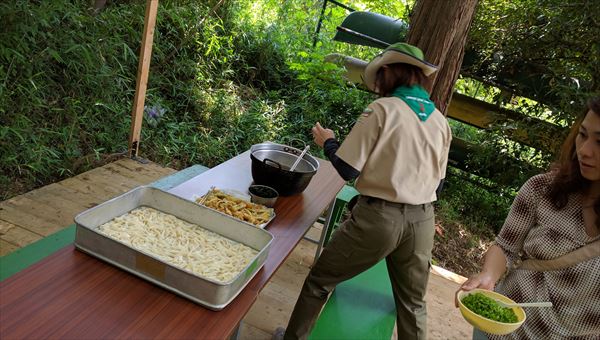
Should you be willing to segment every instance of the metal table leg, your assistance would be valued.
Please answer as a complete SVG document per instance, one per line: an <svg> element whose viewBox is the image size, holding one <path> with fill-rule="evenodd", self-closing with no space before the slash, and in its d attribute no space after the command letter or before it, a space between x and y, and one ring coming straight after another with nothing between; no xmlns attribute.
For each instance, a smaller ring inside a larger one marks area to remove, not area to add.
<svg viewBox="0 0 600 340"><path fill-rule="evenodd" d="M334 209L335 201L335 197L334 199L330 204L326 214L326 218L323 227L322 233L321 233L317 249L315 253L314 260L312 265L314 266L321 252L324 245L325 237L327 234L330 227L330 222L332 218Z"/></svg>
<svg viewBox="0 0 600 340"><path fill-rule="evenodd" d="M240 333L241 327L243 323L243 320L240 320L240 321L235 329L231 335L230 334L229 340L239 340L240 338Z"/></svg>

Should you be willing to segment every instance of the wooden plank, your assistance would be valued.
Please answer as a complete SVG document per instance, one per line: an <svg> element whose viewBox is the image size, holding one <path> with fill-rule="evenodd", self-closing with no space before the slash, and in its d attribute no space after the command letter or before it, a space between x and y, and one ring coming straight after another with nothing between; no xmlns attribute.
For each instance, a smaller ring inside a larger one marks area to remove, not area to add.
<svg viewBox="0 0 600 340"><path fill-rule="evenodd" d="M147 183L142 182L115 174L107 173L103 171L101 172L96 172L86 173L85 175L78 177L78 179L88 183L93 186L103 186L106 191L110 191L114 193L112 197L117 196L136 187Z"/></svg>
<svg viewBox="0 0 600 340"><path fill-rule="evenodd" d="M64 226L72 224L74 216L86 209L85 201L76 201L67 197L69 194L59 194L62 187L55 185L48 186L38 190L34 193L32 192L21 195L7 201L7 203L12 203L16 206L21 206L29 204L29 202L35 202L35 205L48 207L54 209L53 214L54 219L59 222L59 225Z"/></svg>
<svg viewBox="0 0 600 340"><path fill-rule="evenodd" d="M19 247L2 239L0 239L0 257L2 257L8 254L12 253L18 249L19 249Z"/></svg>
<svg viewBox="0 0 600 340"><path fill-rule="evenodd" d="M132 169L125 167L120 164L111 164L104 167L105 172L115 176L122 177L127 180L132 181L139 183L138 185L145 185L150 183L158 179L170 174L161 174L144 167L137 167L138 170Z"/></svg>
<svg viewBox="0 0 600 340"><path fill-rule="evenodd" d="M242 339L257 340L271 340L273 336L273 332L272 330L268 332L258 328L251 324L243 322L241 326L239 339L244 340ZM280 326L282 325L277 325Z"/></svg>
<svg viewBox="0 0 600 340"><path fill-rule="evenodd" d="M71 202L75 205L80 206L86 206L90 203L93 203L96 199L95 197L86 193L61 185L62 181L61 182L53 183L39 189L34 193L30 192L23 195L35 200L36 197L56 197L66 201Z"/></svg>
<svg viewBox="0 0 600 340"><path fill-rule="evenodd" d="M300 292L300 287L294 296L294 294L287 295L287 300L278 299L274 296L272 291L265 289L265 292L261 293L260 297L254 304L244 319L243 322L248 324L266 333L272 333L277 326L285 327L287 325L299 292ZM242 339L249 339L246 334L243 334Z"/></svg>
<svg viewBox="0 0 600 340"><path fill-rule="evenodd" d="M112 174L121 176L125 178L146 184L158 177L161 177L154 174L148 174L147 171L142 170L146 168L140 165L136 168L130 168L120 165L124 163L111 163L113 164L108 164L103 167L103 170Z"/></svg>
<svg viewBox="0 0 600 340"><path fill-rule="evenodd" d="M147 180L143 180L127 177L114 173L103 171L104 172L99 172L87 174L80 179L91 182L97 185L106 185L112 187L116 189L120 192L127 191L138 186L147 184L149 182Z"/></svg>
<svg viewBox="0 0 600 340"><path fill-rule="evenodd" d="M255 339L250 332L256 332L256 329L260 330L257 335L268 334L268 338L259 337L265 339L270 339L273 332L278 326L286 327L288 321L303 283L308 273L314 257L317 246L315 243L303 239L294 250L278 270L271 281L263 290L243 321L254 328L242 329L241 339Z"/></svg>
<svg viewBox="0 0 600 340"><path fill-rule="evenodd" d="M80 177L73 177L59 182L59 186L63 186L69 189L79 191L83 195L87 195L91 196L96 200L102 202L114 197L123 192L123 187L115 187L101 183L94 182L88 177L84 179Z"/></svg>
<svg viewBox="0 0 600 340"><path fill-rule="evenodd" d="M446 279L432 272L429 277L426 297L427 307L428 339L471 339L472 333L472 326L466 322L458 309L454 307L454 295L461 285Z"/></svg>
<svg viewBox="0 0 600 340"><path fill-rule="evenodd" d="M2 254L6 254L48 235L60 230L64 227L73 223L74 216L83 211L140 185L147 184L174 172L174 169L163 167L154 163L142 164L129 159L122 159L115 162L89 171L74 177L29 192L0 203L0 237L3 241L3 247Z"/></svg>
<svg viewBox="0 0 600 340"><path fill-rule="evenodd" d="M40 232L35 231L36 226L40 226L40 230L44 230L50 228L55 225L55 221L52 221L46 218L46 216L40 217L37 215L30 213L29 207L17 208L5 201L0 203L0 220L22 227L33 232L44 235Z"/></svg>
<svg viewBox="0 0 600 340"><path fill-rule="evenodd" d="M59 230L66 226L60 216L57 216L54 208L28 198L18 196L8 201L0 202L0 219L22 227L30 231L41 235L46 236Z"/></svg>
<svg viewBox="0 0 600 340"><path fill-rule="evenodd" d="M92 207L104 201L104 199L95 196L72 188L68 186L62 185L62 182L57 182L43 188L44 190L39 192L39 194L47 197L54 198L72 206L76 210L81 211Z"/></svg>
<svg viewBox="0 0 600 340"><path fill-rule="evenodd" d="M561 144L563 138L555 138L564 134L565 129L557 125L534 117L530 117L520 113L506 109L500 108L495 105L466 96L458 93L454 93L448 109L448 116L458 121L484 129L488 129L505 123L515 126L511 129L504 129L503 133L509 138L520 143L536 148L552 152L557 151Z"/></svg>
<svg viewBox="0 0 600 340"><path fill-rule="evenodd" d="M513 186L520 185L520 183L515 183L515 173L525 173L529 177L544 171L540 169L525 161L517 159L505 154L498 154L493 162L487 162L469 156L476 154L482 154L483 148L481 145L468 142L457 137L453 137L450 148L448 165L461 169L475 175L492 179L498 185ZM502 164L502 169L498 169L498 164Z"/></svg>
<svg viewBox="0 0 600 340"><path fill-rule="evenodd" d="M147 183L155 178L154 176L149 176L145 173L140 172L138 173L133 173L132 174L130 170L126 170L118 165L118 163L114 163L112 164L108 164L100 168L96 168L81 175L81 178L99 177L112 178L115 182L119 182L119 184L124 184L133 183L129 185L142 185Z"/></svg>
<svg viewBox="0 0 600 340"><path fill-rule="evenodd" d="M345 55L337 53L333 53L325 56L324 60L335 64L339 66L343 66L345 70L344 76L347 81L360 85L362 85L362 76L368 62L360 59Z"/></svg>
<svg viewBox="0 0 600 340"><path fill-rule="evenodd" d="M75 196L79 193L74 190L62 187L57 183L53 183L48 185L12 198L6 201L10 201L22 197L28 198L34 201L42 199L42 200L51 201L55 198L59 200L66 200L68 205L83 205L80 200L86 200L86 201L91 199L89 195L83 195Z"/></svg>
<svg viewBox="0 0 600 340"><path fill-rule="evenodd" d="M26 194L18 196L4 202L16 207L28 209L30 205L35 205L38 210L43 211L43 215L37 215L41 217L46 216L52 220L57 222L59 226L65 227L73 223L73 217L85 209L85 206L80 205L70 200L65 199L61 197L55 196L49 191L39 190L36 195L32 195Z"/></svg>
<svg viewBox="0 0 600 340"><path fill-rule="evenodd" d="M123 184L133 185L132 188L140 185L144 185L176 172L176 170L169 168L160 166L154 163L142 164L136 161L129 159L120 159L115 162L107 164L101 167L93 169L75 177L87 180L95 176L106 177L113 177L113 181Z"/></svg>
<svg viewBox="0 0 600 340"><path fill-rule="evenodd" d="M177 170L167 167L161 165L157 163L148 161L149 162L141 162L137 160L129 158L122 158L115 162L110 163L114 164L132 169L138 171L151 171L161 173L163 176L177 171Z"/></svg>
<svg viewBox="0 0 600 340"><path fill-rule="evenodd" d="M156 180L163 177L177 172L177 170L170 168L161 166L155 163L150 162L150 163L143 164L131 159L123 159L108 165L125 168L137 174L142 175L146 175L153 180Z"/></svg>
<svg viewBox="0 0 600 340"><path fill-rule="evenodd" d="M315 223L307 232L303 238L318 244L322 230L322 226L323 227L321 223Z"/></svg>
<svg viewBox="0 0 600 340"><path fill-rule="evenodd" d="M478 100L470 100L471 98L454 92L449 108L448 106L448 116L464 123L475 126L482 129L489 129L493 123L499 119L495 113L496 107ZM488 104L483 107L482 104Z"/></svg>
<svg viewBox="0 0 600 340"><path fill-rule="evenodd" d="M1 236L7 233L9 230L18 226L13 224L6 221L0 220L0 236Z"/></svg>
<svg viewBox="0 0 600 340"><path fill-rule="evenodd" d="M42 238L42 235L35 233L14 224L10 223L6 221L0 220L0 238L4 241L8 242L19 247L23 247L36 241Z"/></svg>
<svg viewBox="0 0 600 340"><path fill-rule="evenodd" d="M308 265L310 267L313 263L317 247L317 244L304 239L296 246L295 251L298 252L296 256L292 258L292 259L288 265L290 269L300 273L304 270L303 267Z"/></svg>
<svg viewBox="0 0 600 340"><path fill-rule="evenodd" d="M135 187L148 184L176 172L174 169L159 166L154 163L146 164L139 166L135 165L137 162L130 160L119 160L113 164L109 164L69 179L59 182L58 185L66 187L73 192L77 192L76 196L93 196L94 199L87 198L89 208L93 204L97 204L103 202Z"/></svg>
<svg viewBox="0 0 600 340"><path fill-rule="evenodd" d="M47 235L46 231L42 233L38 230L29 228L30 223L24 223L21 221L30 219L34 220L34 224L38 224L41 222L49 222L44 224L55 224L61 227L71 224L74 216L96 202L99 198L83 199L77 202L74 199L68 198L70 189L59 195L63 187L62 185L53 185L46 188L15 197L9 200L0 203L0 209L3 209L0 218L4 219L25 228L43 235ZM101 187L105 192L107 188L113 187L109 180L99 186L98 181L94 182L90 182L91 186ZM117 190L111 190L109 197L100 197L100 199L105 198L109 198L121 192L127 191L130 187L122 186ZM21 215L23 216L15 216L15 213ZM50 231L56 231L54 227ZM67 182L76 181L72 179Z"/></svg>
<svg viewBox="0 0 600 340"><path fill-rule="evenodd" d="M143 33L139 60L135 94L132 112L132 119L129 142L129 157L137 157L138 153L144 106L148 77L152 51L153 38L156 20L158 5L158 0L147 0Z"/></svg>
<svg viewBox="0 0 600 340"><path fill-rule="evenodd" d="M115 191L121 193L124 187L128 190L141 185L146 185L176 171L169 168L158 168L154 166L136 166L120 161L113 164L108 164L100 168L94 169L76 177L84 181L97 182L102 185L107 185L118 190ZM123 166L124 163L128 166Z"/></svg>

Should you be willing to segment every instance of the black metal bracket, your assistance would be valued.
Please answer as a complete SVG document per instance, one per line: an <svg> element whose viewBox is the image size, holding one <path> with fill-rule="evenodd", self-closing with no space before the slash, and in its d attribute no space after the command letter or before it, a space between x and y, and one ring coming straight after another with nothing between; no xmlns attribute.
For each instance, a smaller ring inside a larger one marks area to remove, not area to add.
<svg viewBox="0 0 600 340"><path fill-rule="evenodd" d="M313 41L313 48L316 47L317 42L318 40L318 36L321 28L322 22L324 18L324 14L327 6L327 3L330 2L351 12L357 11L356 10L344 4L334 0L324 0L323 2L323 6L320 14L318 23L316 29Z"/></svg>
<svg viewBox="0 0 600 340"><path fill-rule="evenodd" d="M384 49L388 47L390 44L381 40L372 37L355 31L342 26L337 26L336 30L341 31L359 37L363 39L368 40L378 45L380 45L380 47Z"/></svg>
<svg viewBox="0 0 600 340"><path fill-rule="evenodd" d="M130 159L134 160L142 164L148 164L150 161L147 159L139 157L137 152L138 148L138 141L133 141L133 142L129 151L130 157Z"/></svg>

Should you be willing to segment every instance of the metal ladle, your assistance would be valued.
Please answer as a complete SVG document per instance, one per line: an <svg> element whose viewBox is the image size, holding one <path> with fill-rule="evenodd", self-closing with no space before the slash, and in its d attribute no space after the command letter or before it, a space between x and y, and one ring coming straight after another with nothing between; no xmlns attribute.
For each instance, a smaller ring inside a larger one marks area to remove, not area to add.
<svg viewBox="0 0 600 340"><path fill-rule="evenodd" d="M291 167L289 171L293 172L299 163L300 161L309 149L310 147L311 146L307 145L306 146L302 152L298 157L297 159Z"/></svg>

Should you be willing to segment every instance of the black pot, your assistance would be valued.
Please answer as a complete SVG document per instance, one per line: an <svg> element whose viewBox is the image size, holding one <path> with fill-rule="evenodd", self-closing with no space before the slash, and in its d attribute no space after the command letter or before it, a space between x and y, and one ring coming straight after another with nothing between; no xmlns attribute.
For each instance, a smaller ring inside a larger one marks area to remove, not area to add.
<svg viewBox="0 0 600 340"><path fill-rule="evenodd" d="M301 150L285 145L270 143L262 143L251 146L251 162L252 176L255 184L265 185L274 188L278 192L280 196L290 196L304 191L310 182L313 176L318 170L319 164L317 160L307 153L302 158L293 172L289 170L302 152Z"/></svg>

